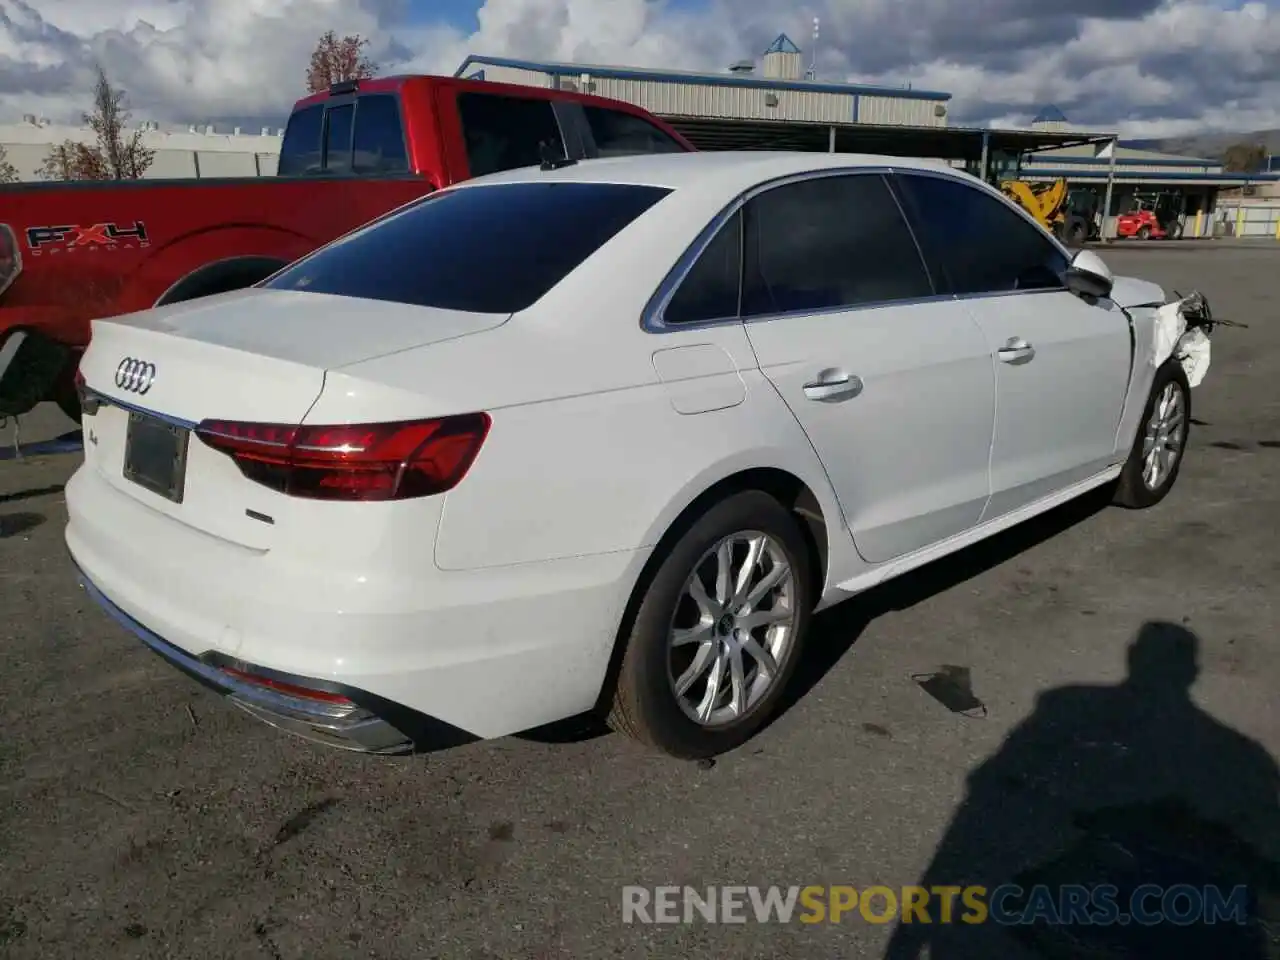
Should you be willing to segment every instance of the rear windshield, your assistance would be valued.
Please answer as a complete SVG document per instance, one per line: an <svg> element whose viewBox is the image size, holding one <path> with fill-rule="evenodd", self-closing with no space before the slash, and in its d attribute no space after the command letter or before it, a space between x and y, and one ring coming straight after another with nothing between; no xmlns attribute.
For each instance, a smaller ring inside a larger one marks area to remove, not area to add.
<svg viewBox="0 0 1280 960"><path fill-rule="evenodd" d="M660 187L601 183L543 182L469 187L431 197L322 250L278 274L263 286L482 313L515 313L532 305L606 242L671 191Z"/></svg>

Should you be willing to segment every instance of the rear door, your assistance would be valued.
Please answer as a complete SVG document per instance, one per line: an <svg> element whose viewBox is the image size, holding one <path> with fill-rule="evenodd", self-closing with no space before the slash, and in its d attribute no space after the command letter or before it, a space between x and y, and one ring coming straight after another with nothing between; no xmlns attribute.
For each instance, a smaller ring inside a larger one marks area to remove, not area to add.
<svg viewBox="0 0 1280 960"><path fill-rule="evenodd" d="M1064 278L1070 260L1064 250L1041 228L995 192L952 175L899 172L894 181L935 274L943 278L983 332L995 365L998 405L991 457L992 499L984 517L998 517L1099 472L1115 459L1115 438L1129 382L1131 351L1129 324L1124 314L1109 300L1090 304L1067 290Z"/></svg>
<svg viewBox="0 0 1280 960"><path fill-rule="evenodd" d="M988 461L995 407L994 372L985 339L964 305L935 294L930 276L884 176L874 171L825 173L771 187L746 203L742 316L761 367L803 427L828 472L859 553L870 562L883 562L961 533L977 524L989 494Z"/></svg>

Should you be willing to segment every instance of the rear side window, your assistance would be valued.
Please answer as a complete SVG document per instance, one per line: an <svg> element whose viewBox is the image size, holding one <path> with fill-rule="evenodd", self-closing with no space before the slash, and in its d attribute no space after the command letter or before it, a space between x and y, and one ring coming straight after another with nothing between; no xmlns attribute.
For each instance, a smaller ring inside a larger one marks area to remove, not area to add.
<svg viewBox="0 0 1280 960"><path fill-rule="evenodd" d="M561 133L551 102L545 99L523 98L477 93L458 94L457 103L465 142L470 173L473 178L500 171L541 164L544 144L555 156L565 156L565 149Z"/></svg>
<svg viewBox="0 0 1280 960"><path fill-rule="evenodd" d="M320 172L322 164L322 138L324 115L324 104L317 104L295 112L289 120L283 140L277 170L277 176L298 176Z"/></svg>
<svg viewBox="0 0 1280 960"><path fill-rule="evenodd" d="M935 264L949 277L952 293L966 295L1063 288L1068 260L1041 230L993 195L957 180L927 175L900 174L896 177L906 206L931 264Z"/></svg>
<svg viewBox="0 0 1280 960"><path fill-rule="evenodd" d="M352 170L356 173L394 174L409 172L398 100L394 95L365 95L359 99L354 125Z"/></svg>
<svg viewBox="0 0 1280 960"><path fill-rule="evenodd" d="M877 174L817 177L779 186L750 200L746 206L743 317L778 313L831 311L854 306L933 296L932 284L906 222L883 177Z"/></svg>
<svg viewBox="0 0 1280 960"><path fill-rule="evenodd" d="M355 106L352 102L328 109L326 141L325 171L331 173L349 173L351 166L352 128Z"/></svg>
<svg viewBox="0 0 1280 960"><path fill-rule="evenodd" d="M650 122L629 113L593 106L584 106L584 112L600 157L686 152L678 142Z"/></svg>
<svg viewBox="0 0 1280 960"><path fill-rule="evenodd" d="M470 187L438 194L380 221L298 262L265 284L266 288L304 291L473 312L503 314L520 311L532 305L608 241L671 191L665 188L605 183L543 182Z"/></svg>
<svg viewBox="0 0 1280 960"><path fill-rule="evenodd" d="M674 325L694 323L738 317L742 254L742 214L740 210L723 226L701 254L663 311L662 318L664 323Z"/></svg>

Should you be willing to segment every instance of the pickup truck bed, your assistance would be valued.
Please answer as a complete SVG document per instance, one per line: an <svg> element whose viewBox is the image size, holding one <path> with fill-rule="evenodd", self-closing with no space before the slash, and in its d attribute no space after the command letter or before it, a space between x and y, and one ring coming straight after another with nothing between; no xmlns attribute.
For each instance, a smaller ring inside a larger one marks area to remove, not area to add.
<svg viewBox="0 0 1280 960"><path fill-rule="evenodd" d="M41 400L53 399L71 416L79 418L73 371L89 338L91 320L253 285L310 251L426 193L478 175L536 163L550 155L577 159L632 153L688 151L694 149L666 124L632 105L573 92L434 76L408 76L342 84L296 103L284 137L277 177L257 178L114 181L9 185L0 188L0 416L23 414Z"/></svg>

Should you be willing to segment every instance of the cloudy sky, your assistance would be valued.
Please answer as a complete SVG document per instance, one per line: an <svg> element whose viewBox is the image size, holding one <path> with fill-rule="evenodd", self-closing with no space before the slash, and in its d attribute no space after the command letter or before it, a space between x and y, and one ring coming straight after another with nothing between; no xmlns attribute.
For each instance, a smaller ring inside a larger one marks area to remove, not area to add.
<svg viewBox="0 0 1280 960"><path fill-rule="evenodd" d="M821 17L820 77L906 84L954 93L953 123L1023 123L1044 103L1056 103L1074 123L1141 136L1280 127L1280 0L759 0L0 0L0 119L35 113L58 119L75 116L84 104L95 61L128 91L137 118L179 123L282 118L301 91L309 52L321 31L358 32L371 39L373 56L385 70L452 73L467 53L713 70L760 51L781 30L807 48L814 15Z"/></svg>

